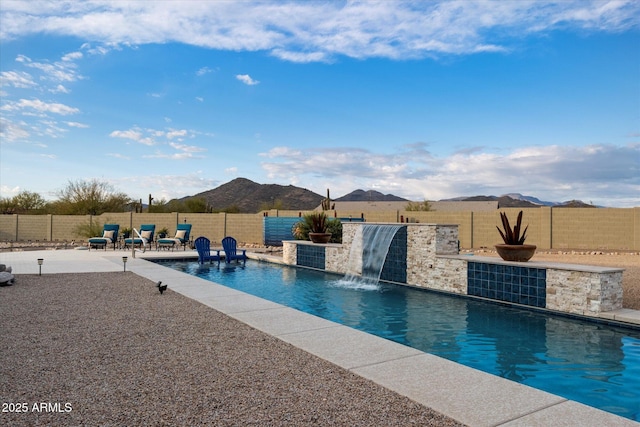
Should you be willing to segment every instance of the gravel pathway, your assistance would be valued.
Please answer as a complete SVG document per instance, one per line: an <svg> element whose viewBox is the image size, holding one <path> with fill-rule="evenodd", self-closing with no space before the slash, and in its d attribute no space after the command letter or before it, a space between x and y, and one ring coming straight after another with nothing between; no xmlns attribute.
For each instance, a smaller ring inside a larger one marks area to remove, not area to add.
<svg viewBox="0 0 640 427"><path fill-rule="evenodd" d="M176 293L170 290L161 296L153 283L132 273L122 274L92 274L18 275L14 286L0 288L0 398L2 405L0 425L15 426L53 425L132 426L172 425L261 426L301 425L342 426L456 426L460 424L430 409Z"/></svg>

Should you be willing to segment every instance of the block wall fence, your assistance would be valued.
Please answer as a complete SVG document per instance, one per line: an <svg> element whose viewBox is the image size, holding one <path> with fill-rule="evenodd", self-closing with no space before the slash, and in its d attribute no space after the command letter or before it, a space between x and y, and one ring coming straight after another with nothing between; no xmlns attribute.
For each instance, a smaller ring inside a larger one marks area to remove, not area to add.
<svg viewBox="0 0 640 427"><path fill-rule="evenodd" d="M572 249L581 250L640 250L640 207L628 208L543 208L507 208L489 212L450 212L444 211L422 212L405 211L371 212L327 211L328 216L344 218L364 218L368 222L398 222L448 224L457 224L461 249L491 247L501 241L495 226L501 226L499 212L505 212L513 223L519 211L523 209L523 225L529 225L527 243L534 244L541 250L555 249L560 250ZM272 210L256 214L194 213L106 213L99 216L81 215L0 215L0 241L83 241L83 237L76 235L74 231L78 225L94 221L100 223L119 223L120 227L139 228L141 224L156 224L156 230L166 227L170 234L175 232L176 223L189 223L193 225L191 234L194 238L202 235L218 243L229 234L242 243L263 244L263 215L286 217L299 216L305 212L295 211Z"/></svg>

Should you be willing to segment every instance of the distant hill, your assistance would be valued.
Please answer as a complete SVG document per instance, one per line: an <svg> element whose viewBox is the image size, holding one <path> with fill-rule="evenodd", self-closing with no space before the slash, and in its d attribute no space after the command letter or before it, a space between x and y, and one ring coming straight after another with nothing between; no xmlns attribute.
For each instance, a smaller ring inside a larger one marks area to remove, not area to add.
<svg viewBox="0 0 640 427"><path fill-rule="evenodd" d="M469 197L459 197L446 200L465 201L498 201L500 208L513 207L539 207L543 206L562 207L596 207L578 200L573 200L565 202L551 202L541 201L535 197L527 196L517 193L512 193L499 196L486 196L482 195Z"/></svg>
<svg viewBox="0 0 640 427"><path fill-rule="evenodd" d="M407 201L409 200L390 194L385 195L377 191L371 190L366 191L359 189L350 193L339 198L335 199L335 201L350 201L348 202L357 201Z"/></svg>
<svg viewBox="0 0 640 427"><path fill-rule="evenodd" d="M536 205L549 206L553 206L557 204L553 202L543 201L542 201L535 197L530 196L526 196L519 193L508 193L510 194L505 194L501 196L504 197L509 197L512 199L517 200L521 200L530 202Z"/></svg>
<svg viewBox="0 0 640 427"><path fill-rule="evenodd" d="M553 207L570 207L589 208L597 208L594 205L585 203L579 200L569 200L571 201L567 201L557 204L553 205Z"/></svg>
<svg viewBox="0 0 640 427"><path fill-rule="evenodd" d="M245 178L237 178L229 182L213 189L180 199L182 201L192 198L203 198L214 211L223 211L236 208L243 213L257 213L266 206L273 206L277 201L282 209L295 210L312 210L319 206L325 197L309 190L291 185L285 186L274 184L260 184ZM542 206L565 207L596 207L577 200L573 200L561 203L541 201L537 198L516 193L511 193L500 196L487 196L481 195L469 197L459 197L445 200L450 201L498 201L499 207L538 207ZM366 190L359 189L333 200L339 202L408 202L408 200L391 194L384 194L374 190Z"/></svg>
<svg viewBox="0 0 640 427"><path fill-rule="evenodd" d="M499 207L540 207L540 206L525 200L515 199L508 196L499 196L501 197L493 196L471 196L473 197L462 198L457 200L466 201L498 201Z"/></svg>
<svg viewBox="0 0 640 427"><path fill-rule="evenodd" d="M259 184L245 178L237 178L214 189L181 199L182 200L193 198L204 198L209 206L215 211L222 211L236 206L241 213L258 213L265 204L272 205L277 201L281 201L283 209L300 210L313 210L320 204L324 197L309 190L290 185L286 186L274 184Z"/></svg>

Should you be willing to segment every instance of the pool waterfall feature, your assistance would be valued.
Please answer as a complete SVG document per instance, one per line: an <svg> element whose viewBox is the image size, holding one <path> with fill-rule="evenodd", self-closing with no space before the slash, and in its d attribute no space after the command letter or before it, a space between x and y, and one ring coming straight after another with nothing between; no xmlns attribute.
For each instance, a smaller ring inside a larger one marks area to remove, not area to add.
<svg viewBox="0 0 640 427"><path fill-rule="evenodd" d="M382 273L391 245L396 234L402 227L399 225L393 225L383 226L379 224L368 224L358 228L351 245L345 280L351 282L363 282L369 285L376 285L381 279Z"/></svg>
<svg viewBox="0 0 640 427"><path fill-rule="evenodd" d="M343 244L315 244L305 241L283 241L283 257L285 264L318 269L342 274L367 275L367 263L349 261L352 249L357 253L367 253L373 249L368 236L374 236L379 233L393 235L388 241L388 250L380 271L380 280L404 284L422 288L559 312L591 317L620 320L608 313L622 308L622 269L618 268L539 262L534 259L528 262L506 262L498 258L463 255L458 254L458 225L446 224L348 223L343 224Z"/></svg>

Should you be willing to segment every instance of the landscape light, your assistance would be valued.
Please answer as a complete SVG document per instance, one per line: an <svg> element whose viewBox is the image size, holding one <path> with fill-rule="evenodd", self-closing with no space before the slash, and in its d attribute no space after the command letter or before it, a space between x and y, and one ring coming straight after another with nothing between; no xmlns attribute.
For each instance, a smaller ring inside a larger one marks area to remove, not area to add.
<svg viewBox="0 0 640 427"><path fill-rule="evenodd" d="M41 270L43 262L44 261L43 258L38 258L37 260L39 267L39 276L41 276Z"/></svg>
<svg viewBox="0 0 640 427"><path fill-rule="evenodd" d="M128 257L127 256L123 256L122 258L123 264L123 271L126 272L126 264L128 260Z"/></svg>

